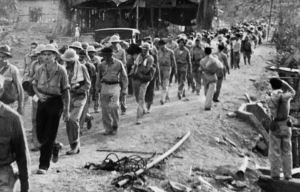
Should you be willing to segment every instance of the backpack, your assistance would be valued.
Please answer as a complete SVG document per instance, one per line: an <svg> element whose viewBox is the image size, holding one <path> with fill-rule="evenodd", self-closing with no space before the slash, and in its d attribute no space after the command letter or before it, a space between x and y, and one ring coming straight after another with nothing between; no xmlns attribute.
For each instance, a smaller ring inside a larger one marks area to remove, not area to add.
<svg viewBox="0 0 300 192"><path fill-rule="evenodd" d="M0 98L1 101L6 104L11 104L17 101L19 95L18 92L17 88L14 81L13 80L8 80L6 79L4 83L4 91L1 97ZM8 70L9 70L9 66L7 64L0 72L1 76L2 75Z"/></svg>

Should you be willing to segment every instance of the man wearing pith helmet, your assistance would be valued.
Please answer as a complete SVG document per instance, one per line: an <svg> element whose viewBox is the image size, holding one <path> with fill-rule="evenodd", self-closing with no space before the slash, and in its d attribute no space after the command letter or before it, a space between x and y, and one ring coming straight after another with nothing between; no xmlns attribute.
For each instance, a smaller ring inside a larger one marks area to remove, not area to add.
<svg viewBox="0 0 300 192"><path fill-rule="evenodd" d="M11 104L11 105L16 101L18 101L18 106L17 110L19 114L23 114L24 106L23 107L24 97L24 93L20 76L19 71L17 67L9 63L9 59L13 57L10 51L10 47L7 45L3 45L1 46L0 47L0 74L4 76L5 80L4 87L4 92L0 98L0 102L1 101L6 104Z"/></svg>
<svg viewBox="0 0 300 192"><path fill-rule="evenodd" d="M38 98L38 104L36 120L37 125L37 137L41 145L40 149L39 168L36 174L46 174L50 166L50 162L51 158L55 164L58 160L59 152L63 145L59 143L55 143L56 138L60 120L62 113L65 121L69 121L70 115L69 111L70 105L70 85L69 85L67 72L64 66L60 65L56 60L57 55L59 54L57 50L54 45L48 44L43 48L42 52L45 64L38 68L34 77L33 85L33 89Z"/></svg>
<svg viewBox="0 0 300 192"><path fill-rule="evenodd" d="M73 49L68 49L61 58L61 59L65 61L70 87L70 94L71 98L70 103L70 120L66 121L67 133L71 150L67 151L66 155L72 155L76 154L80 152L80 126L79 122L85 105L87 100L87 94L91 86L90 76L89 76L87 68L79 62L79 57Z"/></svg>
<svg viewBox="0 0 300 192"><path fill-rule="evenodd" d="M121 48L120 43L123 41L121 41L119 36L118 35L114 35L110 38L110 42L112 45L113 53L113 57L121 61L126 69L126 54L125 50ZM126 97L122 97L125 96L121 94L120 96L121 112L122 115L125 115L127 107L126 104Z"/></svg>

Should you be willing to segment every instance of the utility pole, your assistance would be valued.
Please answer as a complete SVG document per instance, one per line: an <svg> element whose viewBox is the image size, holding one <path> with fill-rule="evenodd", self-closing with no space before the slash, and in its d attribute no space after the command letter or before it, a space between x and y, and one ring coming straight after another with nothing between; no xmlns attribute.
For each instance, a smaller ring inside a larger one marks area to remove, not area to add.
<svg viewBox="0 0 300 192"><path fill-rule="evenodd" d="M267 42L269 39L269 35L271 24L272 13L274 0L271 0L270 12L269 19L269 23L267 35Z"/></svg>
<svg viewBox="0 0 300 192"><path fill-rule="evenodd" d="M136 0L136 29L139 29L139 0Z"/></svg>

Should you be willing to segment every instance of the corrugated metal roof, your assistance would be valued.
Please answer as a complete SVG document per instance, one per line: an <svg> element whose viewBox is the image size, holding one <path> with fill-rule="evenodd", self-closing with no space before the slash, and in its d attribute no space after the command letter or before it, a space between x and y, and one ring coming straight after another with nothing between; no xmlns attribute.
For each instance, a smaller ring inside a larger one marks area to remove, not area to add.
<svg viewBox="0 0 300 192"><path fill-rule="evenodd" d="M73 6L86 2L90 1L105 2L112 2L112 1L116 3L117 6L121 4L122 3L129 1L130 0L72 0L72 6ZM199 0L187 0L194 3L199 3Z"/></svg>

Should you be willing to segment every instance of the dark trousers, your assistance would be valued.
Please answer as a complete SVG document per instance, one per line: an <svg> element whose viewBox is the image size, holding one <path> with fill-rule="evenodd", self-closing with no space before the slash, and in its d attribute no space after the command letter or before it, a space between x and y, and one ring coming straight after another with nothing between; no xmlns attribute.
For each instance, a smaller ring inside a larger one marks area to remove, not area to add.
<svg viewBox="0 0 300 192"><path fill-rule="evenodd" d="M219 77L218 78L217 85L216 86L216 90L213 97L213 100L218 100L220 93L222 85L223 80L223 76Z"/></svg>
<svg viewBox="0 0 300 192"><path fill-rule="evenodd" d="M175 67L172 67L170 77L170 81L169 82L171 85L173 78L174 75L175 77L175 84L177 80L177 76L175 74L175 70L176 72Z"/></svg>
<svg viewBox="0 0 300 192"><path fill-rule="evenodd" d="M156 82L156 78L154 77L150 82L147 88L145 97L145 101L147 105L149 105L153 104L154 95Z"/></svg>
<svg viewBox="0 0 300 192"><path fill-rule="evenodd" d="M38 105L36 118L37 124L37 136L38 140L41 144L40 151L40 157L39 162L40 160L39 168L42 169L48 169L50 165L50 161L52 156L52 153L56 138L60 120L60 118L62 114L63 109L63 105L62 98L60 97L56 97L54 98L50 98L43 102L38 101Z"/></svg>

